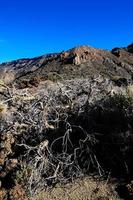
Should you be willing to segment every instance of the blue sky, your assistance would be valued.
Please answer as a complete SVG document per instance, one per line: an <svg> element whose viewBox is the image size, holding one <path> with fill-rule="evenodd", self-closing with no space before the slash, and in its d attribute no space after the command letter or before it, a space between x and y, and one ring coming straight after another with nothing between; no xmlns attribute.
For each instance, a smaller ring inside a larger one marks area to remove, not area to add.
<svg viewBox="0 0 133 200"><path fill-rule="evenodd" d="M133 0L60 0L0 0L0 62L12 60L19 58L32 57L51 52L59 52L78 45L89 45L101 48L110 49L117 46L124 46L132 42L133 42Z"/></svg>

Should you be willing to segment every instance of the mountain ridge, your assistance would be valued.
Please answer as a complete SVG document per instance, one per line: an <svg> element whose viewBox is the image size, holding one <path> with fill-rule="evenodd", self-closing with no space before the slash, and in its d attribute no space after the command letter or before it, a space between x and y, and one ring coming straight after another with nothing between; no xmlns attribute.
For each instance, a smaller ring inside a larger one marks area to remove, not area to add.
<svg viewBox="0 0 133 200"><path fill-rule="evenodd" d="M115 48L110 51L102 49L95 48L88 46L79 46L60 53L52 53L44 55L37 57L26 59L25 58L1 64L0 65L0 78L7 84L15 82L16 83L25 81L29 81L34 79L43 80L48 79L48 74L52 73L56 73L64 79L83 78L92 76L96 74L100 74L104 76L109 78L114 81L116 78L115 76L125 79L125 82L129 83L133 83L133 55L132 51L133 47L133 43L125 48Z"/></svg>

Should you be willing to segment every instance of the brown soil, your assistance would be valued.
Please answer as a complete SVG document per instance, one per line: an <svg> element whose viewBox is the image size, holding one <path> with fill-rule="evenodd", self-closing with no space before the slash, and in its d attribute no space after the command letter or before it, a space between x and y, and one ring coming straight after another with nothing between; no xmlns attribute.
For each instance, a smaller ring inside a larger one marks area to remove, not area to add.
<svg viewBox="0 0 133 200"><path fill-rule="evenodd" d="M78 180L73 183L67 185L63 187L57 186L54 188L53 189L40 192L39 194L32 198L32 200L64 200L62 199L69 200L120 200L115 191L115 186L114 186L111 184L109 184L105 181L101 181L90 178L86 178L82 180Z"/></svg>

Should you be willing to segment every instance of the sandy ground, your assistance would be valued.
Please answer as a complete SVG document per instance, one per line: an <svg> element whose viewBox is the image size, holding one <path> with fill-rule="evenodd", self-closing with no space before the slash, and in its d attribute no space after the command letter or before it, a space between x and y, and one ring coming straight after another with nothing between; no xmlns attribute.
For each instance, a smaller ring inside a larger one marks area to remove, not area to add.
<svg viewBox="0 0 133 200"><path fill-rule="evenodd" d="M86 178L82 180L77 180L73 183L69 184L64 187L56 186L55 188L40 192L37 196L33 197L32 200L120 200L117 195L115 191L115 187L107 182L108 181L103 181L95 180L91 178Z"/></svg>

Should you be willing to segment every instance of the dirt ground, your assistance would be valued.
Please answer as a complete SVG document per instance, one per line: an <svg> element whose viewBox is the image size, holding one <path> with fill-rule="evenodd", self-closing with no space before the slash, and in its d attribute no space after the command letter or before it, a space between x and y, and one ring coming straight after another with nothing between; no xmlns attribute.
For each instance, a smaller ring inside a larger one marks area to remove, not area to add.
<svg viewBox="0 0 133 200"><path fill-rule="evenodd" d="M73 183L69 184L64 187L56 186L55 188L48 190L40 192L37 196L33 197L32 200L73 200L120 200L120 199L115 191L115 186L111 184L107 183L107 181L103 181L95 180L91 178L86 178L82 180L77 180Z"/></svg>

